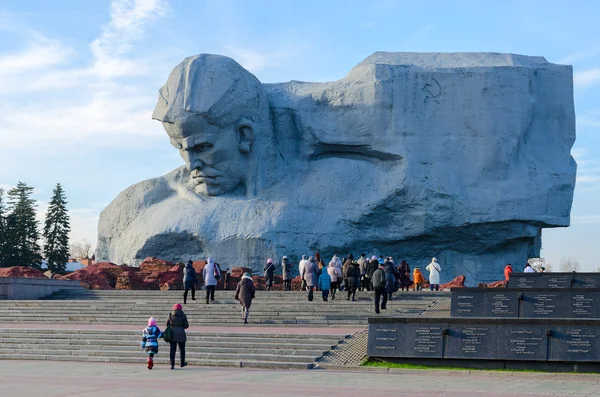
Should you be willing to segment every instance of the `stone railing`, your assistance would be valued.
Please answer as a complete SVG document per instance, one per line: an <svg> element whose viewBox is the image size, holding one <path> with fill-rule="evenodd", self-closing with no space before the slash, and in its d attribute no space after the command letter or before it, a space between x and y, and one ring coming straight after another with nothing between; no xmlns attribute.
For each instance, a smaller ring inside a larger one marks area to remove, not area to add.
<svg viewBox="0 0 600 397"><path fill-rule="evenodd" d="M69 289L70 290L84 290L79 281L66 280L44 279L5 277L0 277L0 300L35 300L52 294L61 290Z"/></svg>

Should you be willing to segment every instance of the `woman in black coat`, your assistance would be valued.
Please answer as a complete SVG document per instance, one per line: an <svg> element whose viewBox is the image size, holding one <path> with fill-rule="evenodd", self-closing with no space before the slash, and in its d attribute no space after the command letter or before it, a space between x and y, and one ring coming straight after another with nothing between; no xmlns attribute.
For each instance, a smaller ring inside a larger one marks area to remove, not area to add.
<svg viewBox="0 0 600 397"><path fill-rule="evenodd" d="M193 261L189 260L184 269L184 277L183 279L184 287L183 300L185 305L187 302L188 291L191 289L191 294L192 300L196 300L195 297L195 293L198 282L196 272L193 266Z"/></svg>
<svg viewBox="0 0 600 397"><path fill-rule="evenodd" d="M357 289L360 285L360 268L358 263L355 261L350 263L345 272L344 276L347 280L347 289L348 295L347 300L350 300L355 301L355 294Z"/></svg>
<svg viewBox="0 0 600 397"><path fill-rule="evenodd" d="M236 292L234 298L239 301L242 306L242 319L245 325L247 323L250 308L253 300L255 296L255 287L252 279L249 273L244 273L242 278L239 282L236 288Z"/></svg>
<svg viewBox="0 0 600 397"><path fill-rule="evenodd" d="M396 283L397 278L398 279L399 275L394 265L391 261L386 261L384 264L385 269L386 281L386 291L388 295L388 300L392 301L392 294L397 290Z"/></svg>
<svg viewBox="0 0 600 397"><path fill-rule="evenodd" d="M398 270L399 275L400 287L404 292L404 287L408 291L410 286L414 284L410 277L411 271L409 264L404 260L403 260L397 270Z"/></svg>
<svg viewBox="0 0 600 397"><path fill-rule="evenodd" d="M181 304L178 303L173 306L173 310L169 315L166 323L167 327L171 326L172 336L170 343L170 359L171 369L174 369L176 350L179 346L180 354L180 366L184 367L188 364L185 361L185 347L187 336L185 331L189 326L187 317L183 311Z"/></svg>

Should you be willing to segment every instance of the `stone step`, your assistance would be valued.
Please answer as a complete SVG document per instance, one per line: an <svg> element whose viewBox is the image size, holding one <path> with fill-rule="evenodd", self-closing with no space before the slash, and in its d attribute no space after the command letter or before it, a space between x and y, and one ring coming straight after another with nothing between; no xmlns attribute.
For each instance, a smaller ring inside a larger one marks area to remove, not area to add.
<svg viewBox="0 0 600 397"><path fill-rule="evenodd" d="M113 311L138 310L152 311L159 310L172 310L172 305L158 305L149 301L148 303L113 305L105 305L101 304L91 305L80 304L62 305L51 305L37 304L33 305L13 304L8 304L0 305L0 311L31 310L37 310L41 308L45 310L52 311L69 309L70 310L86 310L91 311L100 309ZM314 305L296 305L290 306L274 304L262 305L252 305L252 311L285 312L296 311L326 312L335 310L351 312L359 308L363 310L371 308L374 304L370 301L369 304L339 305L332 304ZM190 304L182 306L184 310L200 310L204 312L216 312L224 310L235 311L241 310L241 305L237 304L220 304L206 305ZM394 307L400 309L422 309L427 308L435 302L431 302L415 304L411 302L394 301L389 303L390 307Z"/></svg>
<svg viewBox="0 0 600 397"><path fill-rule="evenodd" d="M186 344L186 361L191 365L200 365L272 368L289 368L304 369L311 368L318 359L344 339L347 335L272 334L223 332L207 333L193 331L188 333L188 340ZM122 330L101 330L15 329L0 329L0 359L22 359L93 362L123 362L144 364L146 355L140 348L141 336L140 331ZM159 341L159 353L154 362L159 365L168 364L168 345Z"/></svg>
<svg viewBox="0 0 600 397"><path fill-rule="evenodd" d="M248 322L252 325L259 325L284 326L291 325L330 326L335 327L358 326L364 326L368 324L367 319L361 320L299 320L285 319L277 320L271 319L257 320L249 319ZM108 322L104 321L100 321L94 318L84 318L74 317L69 319L61 318L39 319L34 318L18 319L4 319L0 318L0 322L23 324L32 323L49 322L57 324L68 323L73 323L89 325L97 324L126 325L139 325L141 321L129 321L125 320ZM236 326L241 325L241 320L237 319L227 319L220 321L201 320L193 322L192 325L211 325Z"/></svg>
<svg viewBox="0 0 600 397"><path fill-rule="evenodd" d="M280 353L270 354L255 354L247 353L243 350L236 353L215 353L198 351L186 348L186 358L194 359L217 360L231 360L242 361L246 360L259 361L274 361L275 357L280 362L299 362L312 363L322 356L322 353L314 355L303 355L301 351L296 355L284 355ZM54 349L36 349L29 350L33 353L48 356L52 355L63 356L89 356L122 357L138 357L147 354L139 348L128 350L97 350L93 348L87 349L66 350ZM0 355L7 354L23 354L27 350L22 348L0 348ZM159 354L168 354L168 350L163 347L162 351L159 347Z"/></svg>
<svg viewBox="0 0 600 397"><path fill-rule="evenodd" d="M291 362L267 361L257 361L249 360L245 361L216 359L206 360L208 359L185 358L189 365L225 367L241 367L271 369L313 369L314 363ZM141 366L145 366L145 357L111 357L89 356L75 356L69 355L65 356L34 354L12 354L0 354L0 360L40 360L61 361L84 362L123 363L133 363ZM160 357L156 356L155 361L155 369L160 369L156 366L164 366L165 369L170 367L168 358Z"/></svg>
<svg viewBox="0 0 600 397"><path fill-rule="evenodd" d="M284 346L277 347L272 344L262 343L255 344L251 343L246 344L242 343L223 343L219 345L200 343L195 343L187 341L185 347L206 353L233 353L242 351L248 354L293 355L298 355L321 356L330 350L334 346L316 345L287 344ZM112 341L95 341L93 345L90 345L90 341L81 341L59 340L48 340L39 343L22 340L13 339L8 342L0 340L0 348L13 349L37 350L41 349L48 350L89 350L89 349L106 351L119 350L125 350L139 353L140 349L140 340L117 343L112 343ZM161 349L169 349L165 342L159 342Z"/></svg>
<svg viewBox="0 0 600 397"><path fill-rule="evenodd" d="M240 336L224 336L202 337L195 336L188 333L187 338L188 342L199 345L212 343L222 346L226 344L242 345L246 343L251 343L272 346L281 346L286 347L288 343L294 343L300 346L334 346L345 338L335 337L328 338L322 335L317 335L310 339L306 339L294 338L292 334L288 337L272 337L269 335L258 334L254 337ZM0 338L3 343L13 341L17 343L21 341L25 343L36 343L43 344L45 340L51 343L56 343L66 340L75 344L80 344L87 341L94 345L97 340L111 344L130 344L137 345L141 340L141 332L137 333L135 338L128 335L121 335L122 331L113 331L113 335L103 334L99 334L95 336L90 334L53 334L44 332L27 334L17 332L11 333L7 333ZM119 339L115 340L114 337L115 332L118 332Z"/></svg>
<svg viewBox="0 0 600 397"><path fill-rule="evenodd" d="M280 333L244 332L210 332L186 331L188 340L209 341L217 340L221 341L226 340L239 340L239 338L250 339L264 339L265 341L290 340L296 340L309 343L312 341L334 341L338 342L344 339L350 335L344 334L296 334ZM5 328L0 330L0 337L19 337L22 335L30 335L35 336L68 338L79 337L86 338L90 337L97 338L114 339L115 335L115 330L65 329L43 329L35 328L29 329L25 328L21 329ZM142 329L140 327L140 331L128 330L118 330L119 338L126 337L140 337Z"/></svg>

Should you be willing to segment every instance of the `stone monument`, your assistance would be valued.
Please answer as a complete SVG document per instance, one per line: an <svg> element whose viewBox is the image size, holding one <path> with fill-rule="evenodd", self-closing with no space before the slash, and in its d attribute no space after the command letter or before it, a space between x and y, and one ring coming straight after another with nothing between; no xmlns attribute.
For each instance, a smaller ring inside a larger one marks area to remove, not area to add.
<svg viewBox="0 0 600 397"><path fill-rule="evenodd" d="M137 183L119 194L100 216L97 259L134 265L149 256L182 261L210 256L227 265L261 266L266 258L296 257L317 251L327 259L335 253L362 252L390 255L424 267L435 255L441 264L443 282L461 274L474 281L498 280L506 263L522 263L539 255L542 227L568 227L577 167L570 153L575 137L572 67L548 63L544 58L492 53L376 53L361 62L339 81L324 83L296 82L264 84L229 57L205 54L187 58L174 69L160 92L153 118L161 122L185 165L163 176Z"/></svg>

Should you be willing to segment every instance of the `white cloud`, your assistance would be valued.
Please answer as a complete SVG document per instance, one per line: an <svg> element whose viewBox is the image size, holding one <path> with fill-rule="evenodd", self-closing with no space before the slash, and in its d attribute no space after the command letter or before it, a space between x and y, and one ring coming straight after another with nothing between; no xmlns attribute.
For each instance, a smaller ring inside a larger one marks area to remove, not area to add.
<svg viewBox="0 0 600 397"><path fill-rule="evenodd" d="M68 210L71 230L69 234L70 243L81 241L85 239L95 246L97 239L97 228L99 216L101 209L95 208L90 209L72 209ZM36 219L38 220L39 224L40 238L44 225L45 218L49 203L46 201L37 201Z"/></svg>
<svg viewBox="0 0 600 397"><path fill-rule="evenodd" d="M70 234L70 241L75 242L85 240L89 241L94 247L96 244L99 215L101 210L95 209L73 209L69 211L71 231Z"/></svg>
<svg viewBox="0 0 600 397"><path fill-rule="evenodd" d="M574 84L577 88L584 89L588 88L599 83L600 83L600 68L595 68L579 72L574 74Z"/></svg>
<svg viewBox="0 0 600 397"><path fill-rule="evenodd" d="M35 35L35 39L29 43L26 49L17 53L7 54L0 54L0 85L2 79L8 78L14 74L28 73L32 70L46 67L63 63L72 52L68 49L64 48L59 42L39 35Z"/></svg>
<svg viewBox="0 0 600 397"><path fill-rule="evenodd" d="M89 137L162 136L161 124L151 121L151 113L156 101L156 85L130 81L128 86L121 84L120 78L127 76L143 76L154 79L158 67L157 62L131 57L136 42L142 39L149 23L166 14L169 5L163 0L113 0L110 6L110 21L102 27L102 34L88 45L93 58L87 66L66 68L62 64L72 51L65 48L59 43L27 30L24 34L36 38L24 51L0 56L0 105L3 109L3 119L0 125L0 147L17 148L22 144L22 137L27 135L30 146L41 146L53 142L80 140ZM104 141L109 144L119 143L113 139Z"/></svg>
<svg viewBox="0 0 600 397"><path fill-rule="evenodd" d="M133 44L143 36L145 25L166 14L168 6L164 0L114 0L110 6L111 21L102 28L102 35L90 44L90 49L94 57L95 61L91 70L94 74L106 79L139 73L140 64L124 58L133 48Z"/></svg>

